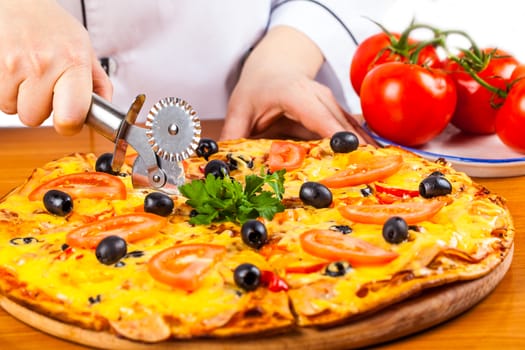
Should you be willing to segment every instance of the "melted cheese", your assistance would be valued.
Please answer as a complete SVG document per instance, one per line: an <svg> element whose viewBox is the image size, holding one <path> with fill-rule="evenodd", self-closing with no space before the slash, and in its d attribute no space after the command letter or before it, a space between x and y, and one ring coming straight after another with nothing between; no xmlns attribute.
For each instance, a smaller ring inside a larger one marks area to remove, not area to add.
<svg viewBox="0 0 525 350"><path fill-rule="evenodd" d="M448 203L432 220L419 223L419 232L411 231L409 240L395 246L382 239L382 226L349 222L338 213L337 205L343 205L349 198L361 199L363 185L333 190L335 206L323 209L301 206L287 208L285 214L265 223L271 240L286 251L273 254L268 258L241 242L239 225L230 223L207 226L192 226L187 223L187 214L191 209L184 204L185 198L175 197L176 207L183 216L172 216L163 229L151 237L129 245L127 251L144 251L144 256L123 258L121 267L103 265L97 261L93 250L75 248L64 251L62 246L69 231L80 224L101 218L133 212L142 206L146 192L133 190L129 176L123 178L129 193L126 200L75 200L73 214L65 218L48 214L40 201L28 201L27 193L42 182L62 174L93 170L95 158L92 154L86 157L74 156L51 163L34 173L31 180L0 203L0 268L13 274L18 281L27 283L27 289L61 301L72 312L97 315L111 321L141 319L150 314L168 315L182 325L184 336L207 331L223 326L237 311L242 312L257 299L269 293L264 287L250 293L242 292L233 281L233 271L240 263L251 262L263 270L276 271L292 287L288 294L278 293L284 304L289 296L300 317L299 324L308 323L305 317L331 310L338 315L349 315L373 306L385 298L385 294L374 293L358 296L360 289L369 283L388 280L401 271L408 271L420 277L439 273L428 268L428 264L443 248L455 248L470 254L491 251L493 243L499 239L492 236L492 231L499 228L508 228L511 235L512 222L505 208L485 196L477 198L477 190L467 176L448 167L425 161L404 152L404 165L397 173L382 181L394 187L414 189L425 176L436 170L444 171L454 187ZM301 250L299 237L304 231L314 228L326 229L333 225L350 225L354 231L350 234L384 249L399 252L399 257L390 263L381 266L352 268L344 277L330 278L321 271L312 273L286 273L286 267L292 264L315 264L325 261ZM210 243L225 246L228 251L203 278L201 287L190 293L166 285L155 280L147 271L147 261L157 252L180 243ZM300 185L305 181L317 181L368 157L397 153L396 149L375 149L366 146L349 155L332 153L327 140L311 143L310 154L300 169L285 174L285 200L298 202ZM255 161L252 170L245 166L231 174L241 182L247 173L258 172L263 167L271 141L259 140L255 142L228 142L221 144L221 151L211 158L225 159L227 153ZM204 160L192 157L186 164L189 178L201 177ZM280 306L262 301L259 306L277 315L281 314ZM10 240L16 237L35 237L27 244L13 245ZM327 284L334 286L329 293L323 292L322 287ZM5 281L0 283L5 293L10 287Z"/></svg>

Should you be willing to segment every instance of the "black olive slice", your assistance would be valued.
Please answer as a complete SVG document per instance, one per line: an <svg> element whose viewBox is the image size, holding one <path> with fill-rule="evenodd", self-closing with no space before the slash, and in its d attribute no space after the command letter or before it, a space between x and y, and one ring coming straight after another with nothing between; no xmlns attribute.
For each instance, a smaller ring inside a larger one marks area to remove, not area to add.
<svg viewBox="0 0 525 350"><path fill-rule="evenodd" d="M227 160L227 163L230 170L231 171L239 169L239 167L245 167L249 169L251 169L254 167L254 163L252 158L243 155L237 154L228 153L226 156Z"/></svg>
<svg viewBox="0 0 525 350"><path fill-rule="evenodd" d="M268 237L267 230L265 226L261 221L257 220L248 220L242 225L241 230L241 237L244 243L253 248L258 249L262 247L266 242Z"/></svg>
<svg viewBox="0 0 525 350"><path fill-rule="evenodd" d="M206 178L208 174L212 174L215 178L221 178L221 179L227 176L229 176L230 172L228 165L223 161L218 159L216 159L209 161L206 165L204 171L205 176Z"/></svg>
<svg viewBox="0 0 525 350"><path fill-rule="evenodd" d="M430 175L421 181L419 185L419 192L422 197L427 198L431 198L450 194L452 191L452 184L448 181L446 177L438 175Z"/></svg>
<svg viewBox="0 0 525 350"><path fill-rule="evenodd" d="M43 202L46 209L51 213L60 216L65 216L71 212L73 208L73 201L70 195L62 191L56 190L50 190L45 193L43 198Z"/></svg>
<svg viewBox="0 0 525 350"><path fill-rule="evenodd" d="M102 264L109 265L116 264L122 258L126 255L127 251L127 244L125 240L118 236L112 235L106 237L100 241L96 248L95 254L97 258Z"/></svg>
<svg viewBox="0 0 525 350"><path fill-rule="evenodd" d="M368 185L364 188L360 189L360 191L363 196L364 197L368 197L372 195L373 193L373 189Z"/></svg>
<svg viewBox="0 0 525 350"><path fill-rule="evenodd" d="M145 255L145 252L141 250L136 250L129 252L123 257L126 258L139 258Z"/></svg>
<svg viewBox="0 0 525 350"><path fill-rule="evenodd" d="M219 150L217 142L215 140L208 138L201 138L196 149L196 154L200 157L202 157L207 161L211 155L217 153Z"/></svg>
<svg viewBox="0 0 525 350"><path fill-rule="evenodd" d="M88 301L91 305L96 304L101 302L101 295L99 294L98 293L95 297L91 296L88 299Z"/></svg>
<svg viewBox="0 0 525 350"><path fill-rule="evenodd" d="M303 203L310 205L316 208L325 208L329 206L332 202L333 197L331 191L324 185L320 183L316 182L306 182L301 185L299 196Z"/></svg>
<svg viewBox="0 0 525 350"><path fill-rule="evenodd" d="M261 281L261 273L260 269L256 266L252 264L248 263L243 263L237 267L234 271L234 280L237 285L241 288L247 291L251 291L256 289L260 285Z"/></svg>
<svg viewBox="0 0 525 350"><path fill-rule="evenodd" d="M406 240L407 240L409 227L405 220L403 218L396 216L390 218L384 223L382 231L383 236L386 241L393 244L398 244Z"/></svg>
<svg viewBox="0 0 525 350"><path fill-rule="evenodd" d="M357 137L354 133L347 131L341 131L336 133L331 137L330 144L332 150L336 153L348 153L353 151L357 149L359 145L359 141Z"/></svg>
<svg viewBox="0 0 525 350"><path fill-rule="evenodd" d="M169 215L173 212L174 207L174 203L172 198L164 193L158 192L152 192L147 195L144 200L144 211L165 217Z"/></svg>
<svg viewBox="0 0 525 350"><path fill-rule="evenodd" d="M340 232L343 234L349 234L353 231L351 227L347 225L333 225L329 227L330 230Z"/></svg>
<svg viewBox="0 0 525 350"><path fill-rule="evenodd" d="M27 237L16 237L9 240L10 244L15 245L24 245L41 242L43 242L34 237L29 236Z"/></svg>
<svg viewBox="0 0 525 350"><path fill-rule="evenodd" d="M325 275L332 277L338 277L343 276L351 269L351 265L348 262L344 261L335 261L337 262L332 262L326 266L325 271Z"/></svg>
<svg viewBox="0 0 525 350"><path fill-rule="evenodd" d="M107 173L112 175L116 175L119 173L114 171L113 170L111 165L113 158L113 154L111 153L104 153L98 157L95 166L95 170L99 172L102 172Z"/></svg>

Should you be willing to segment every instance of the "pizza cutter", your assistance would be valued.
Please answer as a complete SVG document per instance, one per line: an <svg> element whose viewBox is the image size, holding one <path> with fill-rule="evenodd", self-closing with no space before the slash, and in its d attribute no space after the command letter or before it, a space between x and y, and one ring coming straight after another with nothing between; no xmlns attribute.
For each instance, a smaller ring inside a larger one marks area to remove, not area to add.
<svg viewBox="0 0 525 350"><path fill-rule="evenodd" d="M148 187L171 193L177 193L177 187L183 184L185 180L184 170L182 161L194 153L199 143L201 131L200 119L190 104L179 98L169 97L162 99L153 106L149 112L143 126L134 124L145 100L145 94L138 95L131 105L127 113L122 112L112 104L93 93L91 106L86 119L87 124L115 144L111 166L114 172L119 172L124 162L128 145L132 147L138 154L133 166L132 175L133 186L141 188Z"/></svg>

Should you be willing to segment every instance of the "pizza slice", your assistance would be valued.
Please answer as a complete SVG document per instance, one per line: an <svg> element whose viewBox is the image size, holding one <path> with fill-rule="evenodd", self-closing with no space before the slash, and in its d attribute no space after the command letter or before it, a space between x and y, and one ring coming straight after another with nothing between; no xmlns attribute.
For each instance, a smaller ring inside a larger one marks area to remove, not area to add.
<svg viewBox="0 0 525 350"><path fill-rule="evenodd" d="M502 198L473 182L468 176L451 168L443 159L431 162L396 147L358 146L347 133L328 139L309 141L239 139L219 143L203 139L195 156L184 161L187 183L179 188L180 195L168 195L148 189L134 189L131 183L131 168L126 165L118 175L107 171L107 155L73 154L37 168L26 182L0 200L0 290L3 295L31 309L75 326L102 331L137 341L159 342L174 338L224 337L294 331L301 327L344 324L421 293L424 289L485 276L499 265L512 249L514 230L511 216Z"/></svg>

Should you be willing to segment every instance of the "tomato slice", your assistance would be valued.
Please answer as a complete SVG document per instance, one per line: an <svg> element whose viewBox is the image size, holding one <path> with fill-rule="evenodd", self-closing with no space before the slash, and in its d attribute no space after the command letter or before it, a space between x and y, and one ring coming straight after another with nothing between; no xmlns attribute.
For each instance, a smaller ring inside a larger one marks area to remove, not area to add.
<svg viewBox="0 0 525 350"><path fill-rule="evenodd" d="M330 188L338 188L370 183L387 177L394 174L401 168L403 161L402 155L389 155L387 156L380 156L370 157L364 162L352 164L347 168L338 172L333 175L319 181L321 183Z"/></svg>
<svg viewBox="0 0 525 350"><path fill-rule="evenodd" d="M300 243L304 251L312 255L334 261L338 261L343 260L348 262L353 266L365 266L382 265L390 262L398 257L398 253L386 250L361 239L330 230L322 230L316 229L304 232L300 237Z"/></svg>
<svg viewBox="0 0 525 350"><path fill-rule="evenodd" d="M415 202L403 202L388 204L351 205L343 206L339 207L338 209L342 216L354 222L374 224L382 224L392 216L401 216L408 224L412 224L432 218L444 205L444 202L433 200L435 201Z"/></svg>
<svg viewBox="0 0 525 350"><path fill-rule="evenodd" d="M380 183L375 183L375 189L376 193L375 194L381 204L390 204L398 201L420 196L419 195L419 190L408 189L388 186L388 185Z"/></svg>
<svg viewBox="0 0 525 350"><path fill-rule="evenodd" d="M44 183L34 189L29 195L29 200L41 200L47 191L53 189L60 190L67 193L73 198L123 199L126 199L127 193L125 185L119 177L101 172L83 172L71 174L61 176Z"/></svg>
<svg viewBox="0 0 525 350"><path fill-rule="evenodd" d="M225 247L211 244L181 244L166 249L154 255L148 262L148 270L152 277L158 281L183 290L189 292L196 290L199 286L203 276L226 250Z"/></svg>
<svg viewBox="0 0 525 350"><path fill-rule="evenodd" d="M99 242L105 237L112 235L118 235L129 243L137 241L151 236L160 230L166 224L166 218L149 213L135 213L112 217L98 221L92 222L74 229L66 235L66 242L68 245L80 248L96 248Z"/></svg>
<svg viewBox="0 0 525 350"><path fill-rule="evenodd" d="M274 172L278 170L285 169L288 171L300 168L302 165L307 152L306 148L299 144L287 141L274 141L271 145L267 162L270 171Z"/></svg>
<svg viewBox="0 0 525 350"><path fill-rule="evenodd" d="M274 272L272 271L266 270L262 270L261 273L261 282L272 292L288 291L289 290L289 286L285 280Z"/></svg>
<svg viewBox="0 0 525 350"><path fill-rule="evenodd" d="M323 263L319 263L307 265L289 265L285 267L285 272L288 273L298 273L307 274L320 271L322 269L329 263L325 262L321 262Z"/></svg>
<svg viewBox="0 0 525 350"><path fill-rule="evenodd" d="M415 197L419 196L419 190L415 190L395 187L387 186L389 185L378 183L376 183L375 186L376 191L383 193L390 194L397 197L406 198L411 197Z"/></svg>

